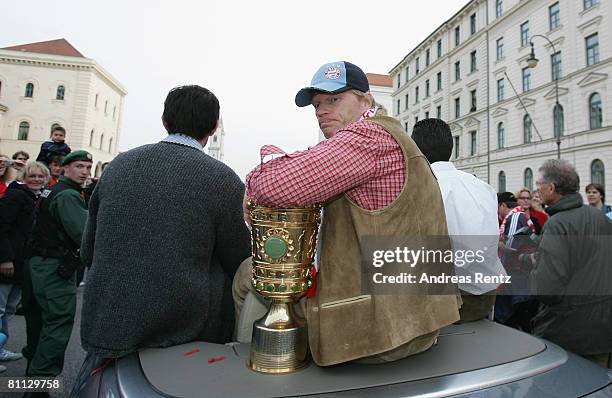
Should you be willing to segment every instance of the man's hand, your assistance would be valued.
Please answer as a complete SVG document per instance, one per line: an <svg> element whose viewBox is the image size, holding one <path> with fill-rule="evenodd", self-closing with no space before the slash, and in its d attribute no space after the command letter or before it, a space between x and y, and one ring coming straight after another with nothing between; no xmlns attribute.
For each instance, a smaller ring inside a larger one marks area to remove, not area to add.
<svg viewBox="0 0 612 398"><path fill-rule="evenodd" d="M2 159L1 161L5 167L12 167L18 170L22 170L25 166L25 162L21 160Z"/></svg>
<svg viewBox="0 0 612 398"><path fill-rule="evenodd" d="M13 262L9 261L7 262L0 263L0 275L4 276L5 277L12 277L14 274L14 267Z"/></svg>

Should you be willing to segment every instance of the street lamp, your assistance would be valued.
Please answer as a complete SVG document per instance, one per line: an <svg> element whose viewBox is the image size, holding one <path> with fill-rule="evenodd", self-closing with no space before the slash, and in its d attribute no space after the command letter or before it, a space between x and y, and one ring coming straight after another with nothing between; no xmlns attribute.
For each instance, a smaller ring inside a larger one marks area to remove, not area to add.
<svg viewBox="0 0 612 398"><path fill-rule="evenodd" d="M534 46L533 42L533 38L538 37L545 39L550 45L552 49L552 56L557 53L553 43L545 36L537 34L532 36L530 40L531 50L530 56L527 60L527 64L529 68L535 68L538 64L539 60L535 56ZM559 76L553 76L555 84L555 96L556 100L555 105L553 112L553 126L556 126L558 114L560 111L559 95L558 82ZM557 128L554 127L554 131L556 140L557 148L557 159L560 159L561 133L561 128L560 126Z"/></svg>

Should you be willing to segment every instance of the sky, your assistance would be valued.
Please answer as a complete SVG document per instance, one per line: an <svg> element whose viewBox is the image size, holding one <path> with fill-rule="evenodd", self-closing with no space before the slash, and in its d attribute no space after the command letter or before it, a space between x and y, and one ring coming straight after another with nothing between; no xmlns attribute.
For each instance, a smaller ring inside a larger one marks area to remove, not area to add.
<svg viewBox="0 0 612 398"><path fill-rule="evenodd" d="M198 1L112 0L98 1L68 0L42 1L12 1L3 4L0 16L0 47L64 38L87 57L95 60L125 87L128 93L125 100L119 146L120 151L161 140L166 134L160 121L164 100L171 87L187 84L198 84L211 90L219 98L225 130L225 162L242 178L260 162L259 149L266 144L273 144L289 152L317 144L318 128L312 107L298 108L294 102L296 92L309 84L313 74L323 63L345 60L358 65L366 72L386 74L435 29L462 8L469 0L445 0L427 1L405 0L350 1L340 0L310 0L306 1L276 0L240 1L234 0Z"/></svg>

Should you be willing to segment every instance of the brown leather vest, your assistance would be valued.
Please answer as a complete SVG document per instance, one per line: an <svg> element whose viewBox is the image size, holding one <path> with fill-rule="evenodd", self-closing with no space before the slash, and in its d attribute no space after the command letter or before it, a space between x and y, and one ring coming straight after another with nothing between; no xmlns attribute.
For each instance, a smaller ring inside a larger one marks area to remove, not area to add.
<svg viewBox="0 0 612 398"><path fill-rule="evenodd" d="M376 116L367 120L382 126L398 142L404 155L406 169L405 184L399 196L387 207L372 211L362 209L344 195L325 206L322 227L321 251L316 296L308 300L306 313L308 324L309 342L314 361L319 365L326 366L387 352L459 320L457 296L441 295L371 295L362 293L361 280L361 240L363 236L408 236L421 235L440 236L447 235L445 212L439 187L429 164L412 139L405 134L397 120L384 116Z"/></svg>

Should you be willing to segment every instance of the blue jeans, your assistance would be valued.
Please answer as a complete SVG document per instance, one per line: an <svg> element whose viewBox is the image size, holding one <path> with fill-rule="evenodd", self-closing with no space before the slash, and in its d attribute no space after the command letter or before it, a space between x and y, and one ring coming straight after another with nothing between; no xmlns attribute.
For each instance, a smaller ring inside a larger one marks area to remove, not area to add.
<svg viewBox="0 0 612 398"><path fill-rule="evenodd" d="M21 298L21 288L19 285L3 283L0 283L0 320L1 324L0 331L8 337L9 336L8 325L9 321L15 314L16 308ZM0 345L0 349L4 348Z"/></svg>

